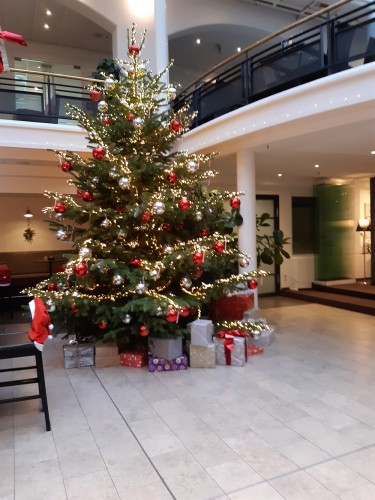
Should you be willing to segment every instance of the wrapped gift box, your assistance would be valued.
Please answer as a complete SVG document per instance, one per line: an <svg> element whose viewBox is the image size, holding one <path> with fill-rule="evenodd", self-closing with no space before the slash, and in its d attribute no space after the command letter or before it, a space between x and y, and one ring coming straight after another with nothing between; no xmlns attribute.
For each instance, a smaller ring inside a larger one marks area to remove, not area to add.
<svg viewBox="0 0 375 500"><path fill-rule="evenodd" d="M230 297L224 297L217 300L212 301L210 307L210 317L214 321L235 320L239 320L243 319L244 312L254 307L254 298L253 293L234 295Z"/></svg>
<svg viewBox="0 0 375 500"><path fill-rule="evenodd" d="M205 345L196 345L190 344L189 348L190 362L190 367L195 368L214 368L216 365L216 349L215 344L211 342L211 344Z"/></svg>
<svg viewBox="0 0 375 500"><path fill-rule="evenodd" d="M93 366L95 363L95 348L94 344L90 343L76 343L72 344L68 344L63 346L64 358L64 368L79 368L89 366Z"/></svg>
<svg viewBox="0 0 375 500"><path fill-rule="evenodd" d="M111 343L97 342L95 348L95 366L98 368L117 366L119 365L119 360L118 347L115 343Z"/></svg>
<svg viewBox="0 0 375 500"><path fill-rule="evenodd" d="M216 334L214 338L214 342L216 347L216 363L221 365L244 366L247 360L247 348L246 333L243 332L244 335L238 335L231 333L235 331L223 331Z"/></svg>
<svg viewBox="0 0 375 500"><path fill-rule="evenodd" d="M264 351L263 347L259 346L251 345L253 344L248 344L247 351L248 356L251 356L263 353Z"/></svg>
<svg viewBox="0 0 375 500"><path fill-rule="evenodd" d="M212 342L214 331L214 326L212 320L199 319L194 321L189 325L191 341L191 345L200 346L206 346L212 344Z"/></svg>
<svg viewBox="0 0 375 500"><path fill-rule="evenodd" d="M163 358L159 358L149 354L148 361L148 368L150 372L172 371L181 370L186 370L188 366L187 359L186 355L182 354L174 359L168 360Z"/></svg>
<svg viewBox="0 0 375 500"><path fill-rule="evenodd" d="M149 349L151 353L154 357L161 358L166 360L170 360L178 357L182 355L183 351L182 341L182 337L166 338L162 338L154 337L150 336L148 343Z"/></svg>
<svg viewBox="0 0 375 500"><path fill-rule="evenodd" d="M98 368L110 367L119 365L119 354L118 354L114 356L106 356L96 357L95 362L95 366Z"/></svg>
<svg viewBox="0 0 375 500"><path fill-rule="evenodd" d="M143 352L125 352L120 354L120 365L125 366L127 366L139 368L144 366L147 365L148 361L148 357L147 353Z"/></svg>
<svg viewBox="0 0 375 500"><path fill-rule="evenodd" d="M275 334L275 327L269 326L269 329L261 332L257 335L252 334L251 337L251 343L256 346L265 346L270 345L273 340L274 340Z"/></svg>

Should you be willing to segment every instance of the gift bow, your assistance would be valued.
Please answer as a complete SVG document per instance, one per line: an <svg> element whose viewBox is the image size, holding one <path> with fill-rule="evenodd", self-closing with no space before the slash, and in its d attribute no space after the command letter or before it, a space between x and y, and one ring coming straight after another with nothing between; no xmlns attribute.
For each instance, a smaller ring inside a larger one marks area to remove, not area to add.
<svg viewBox="0 0 375 500"><path fill-rule="evenodd" d="M224 349L226 361L226 364L229 365L231 364L231 353L234 347L234 337L246 337L246 331L242 330L234 329L235 330L225 331L227 330L220 331L215 334L216 337L224 339Z"/></svg>

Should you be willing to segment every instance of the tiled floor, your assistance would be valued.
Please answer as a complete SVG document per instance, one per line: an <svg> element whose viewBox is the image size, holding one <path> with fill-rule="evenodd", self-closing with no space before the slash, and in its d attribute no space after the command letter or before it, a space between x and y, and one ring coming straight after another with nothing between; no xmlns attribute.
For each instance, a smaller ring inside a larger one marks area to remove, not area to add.
<svg viewBox="0 0 375 500"><path fill-rule="evenodd" d="M261 299L262 315L279 329L275 341L260 355L251 357L245 367L218 366L214 369L189 369L185 372L149 373L146 368L63 369L62 340L47 341L44 357L52 431L46 433L44 419L37 400L0 406L0 499L39 500L186 499L274 500L278 499L309 500L339 499L346 500L371 500L375 498L375 317L288 299Z"/></svg>

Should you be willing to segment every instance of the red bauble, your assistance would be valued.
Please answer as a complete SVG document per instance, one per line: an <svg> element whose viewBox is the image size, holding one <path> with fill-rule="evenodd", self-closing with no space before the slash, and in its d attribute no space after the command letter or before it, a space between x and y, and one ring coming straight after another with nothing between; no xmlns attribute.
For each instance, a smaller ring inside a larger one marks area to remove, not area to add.
<svg viewBox="0 0 375 500"><path fill-rule="evenodd" d="M129 122L133 122L134 120L134 114L130 112L128 114L127 112L126 119Z"/></svg>
<svg viewBox="0 0 375 500"><path fill-rule="evenodd" d="M189 209L191 205L191 201L186 198L182 198L179 202L179 207L180 209L185 211Z"/></svg>
<svg viewBox="0 0 375 500"><path fill-rule="evenodd" d="M175 132L180 132L182 125L180 121L175 119L170 122L170 128Z"/></svg>
<svg viewBox="0 0 375 500"><path fill-rule="evenodd" d="M209 234L209 230L205 228L203 229L202 229L200 233L202 237L208 236Z"/></svg>
<svg viewBox="0 0 375 500"><path fill-rule="evenodd" d="M239 209L241 202L239 198L238 197L234 197L230 200L230 204L231 208L235 209Z"/></svg>
<svg viewBox="0 0 375 500"><path fill-rule="evenodd" d="M219 253L223 253L225 248L225 244L221 241L219 241L214 244L214 250Z"/></svg>
<svg viewBox="0 0 375 500"><path fill-rule="evenodd" d="M140 47L138 45L134 44L129 47L129 53L131 56L135 56L139 55L140 51Z"/></svg>
<svg viewBox="0 0 375 500"><path fill-rule="evenodd" d="M202 276L203 272L202 268L199 266L197 266L193 273L193 277L194 279L198 279Z"/></svg>
<svg viewBox="0 0 375 500"><path fill-rule="evenodd" d="M92 202L93 200L93 194L91 192L87 191L86 191L82 193L82 199L87 202Z"/></svg>
<svg viewBox="0 0 375 500"><path fill-rule="evenodd" d="M100 92L97 90L91 90L89 94L90 95L90 99L95 102L99 101L100 97Z"/></svg>
<svg viewBox="0 0 375 500"><path fill-rule="evenodd" d="M176 225L176 229L179 230L185 229L183 228L185 227L183 222L178 222Z"/></svg>
<svg viewBox="0 0 375 500"><path fill-rule="evenodd" d="M72 170L72 164L70 162L66 161L65 161L61 163L61 168L64 172L68 172L68 171Z"/></svg>
<svg viewBox="0 0 375 500"><path fill-rule="evenodd" d="M133 258L132 260L131 258L130 265L131 265L135 267L140 267L142 266L142 262L141 259L137 258Z"/></svg>
<svg viewBox="0 0 375 500"><path fill-rule="evenodd" d="M47 290L50 291L57 291L58 289L58 285L55 283L49 283L47 287Z"/></svg>
<svg viewBox="0 0 375 500"><path fill-rule="evenodd" d="M74 271L76 275L81 277L86 275L88 271L88 267L86 263L79 263L81 264L77 264L74 268Z"/></svg>
<svg viewBox="0 0 375 500"><path fill-rule="evenodd" d="M110 118L107 116L106 115L103 119L103 123L108 126L112 124L110 123L112 123Z"/></svg>
<svg viewBox="0 0 375 500"><path fill-rule="evenodd" d="M60 202L56 202L54 208L55 212L58 213L64 213L66 209L66 205L64 203Z"/></svg>
<svg viewBox="0 0 375 500"><path fill-rule="evenodd" d="M144 210L142 213L141 217L144 222L150 222L150 221L152 217L152 212L149 210Z"/></svg>
<svg viewBox="0 0 375 500"><path fill-rule="evenodd" d="M180 310L180 316L185 317L189 316L190 312L189 308L185 306L183 306Z"/></svg>
<svg viewBox="0 0 375 500"><path fill-rule="evenodd" d="M77 189L77 195L81 197L82 197L83 193L84 192L80 189Z"/></svg>
<svg viewBox="0 0 375 500"><path fill-rule="evenodd" d="M203 263L204 261L204 256L203 252L197 251L193 253L192 258L192 259L194 263L199 265Z"/></svg>
<svg viewBox="0 0 375 500"><path fill-rule="evenodd" d="M105 320L100 320L99 324L98 325L99 328L101 329L105 329L107 328L107 324Z"/></svg>
<svg viewBox="0 0 375 500"><path fill-rule="evenodd" d="M98 160L100 160L105 156L105 152L103 148L99 146L98 146L94 148L92 152L94 158Z"/></svg>
<svg viewBox="0 0 375 500"><path fill-rule="evenodd" d="M123 209L117 208L116 211L117 214L122 214L126 211Z"/></svg>
<svg viewBox="0 0 375 500"><path fill-rule="evenodd" d="M167 179L169 183L173 184L177 182L177 176L175 172L170 172L167 177Z"/></svg>
<svg viewBox="0 0 375 500"><path fill-rule="evenodd" d="M78 308L76 303L74 301L71 303L72 313L75 314L79 312L79 308Z"/></svg>
<svg viewBox="0 0 375 500"><path fill-rule="evenodd" d="M149 330L147 326L145 325L140 325L139 328L139 335L143 337L145 337L149 335Z"/></svg>
<svg viewBox="0 0 375 500"><path fill-rule="evenodd" d="M168 315L167 313L166 320L169 322L176 322L178 318L178 314L179 315L177 310L173 308L172 308L168 310Z"/></svg>
<svg viewBox="0 0 375 500"><path fill-rule="evenodd" d="M257 280L255 279L250 279L248 282L248 286L250 289L254 289L257 288L258 284Z"/></svg>
<svg viewBox="0 0 375 500"><path fill-rule="evenodd" d="M130 69L129 71L128 69L128 75L131 79L134 75L134 70Z"/></svg>
<svg viewBox="0 0 375 500"><path fill-rule="evenodd" d="M161 227L163 231L171 231L172 227L170 223L163 223Z"/></svg>

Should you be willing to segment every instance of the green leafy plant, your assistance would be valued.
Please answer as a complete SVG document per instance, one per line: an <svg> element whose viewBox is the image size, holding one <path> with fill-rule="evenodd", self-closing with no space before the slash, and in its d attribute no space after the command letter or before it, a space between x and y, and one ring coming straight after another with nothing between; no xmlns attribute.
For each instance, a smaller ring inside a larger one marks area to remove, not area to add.
<svg viewBox="0 0 375 500"><path fill-rule="evenodd" d="M271 216L267 213L263 213L262 215L256 217L256 225L257 233L256 237L257 255L257 266L259 267L262 263L270 265L274 264L279 265L283 264L284 258L289 259L290 255L284 248L284 246L290 243L290 238L285 238L282 230L278 229L273 230L272 235L268 235L264 233L263 229L270 226L269 220L271 220Z"/></svg>

